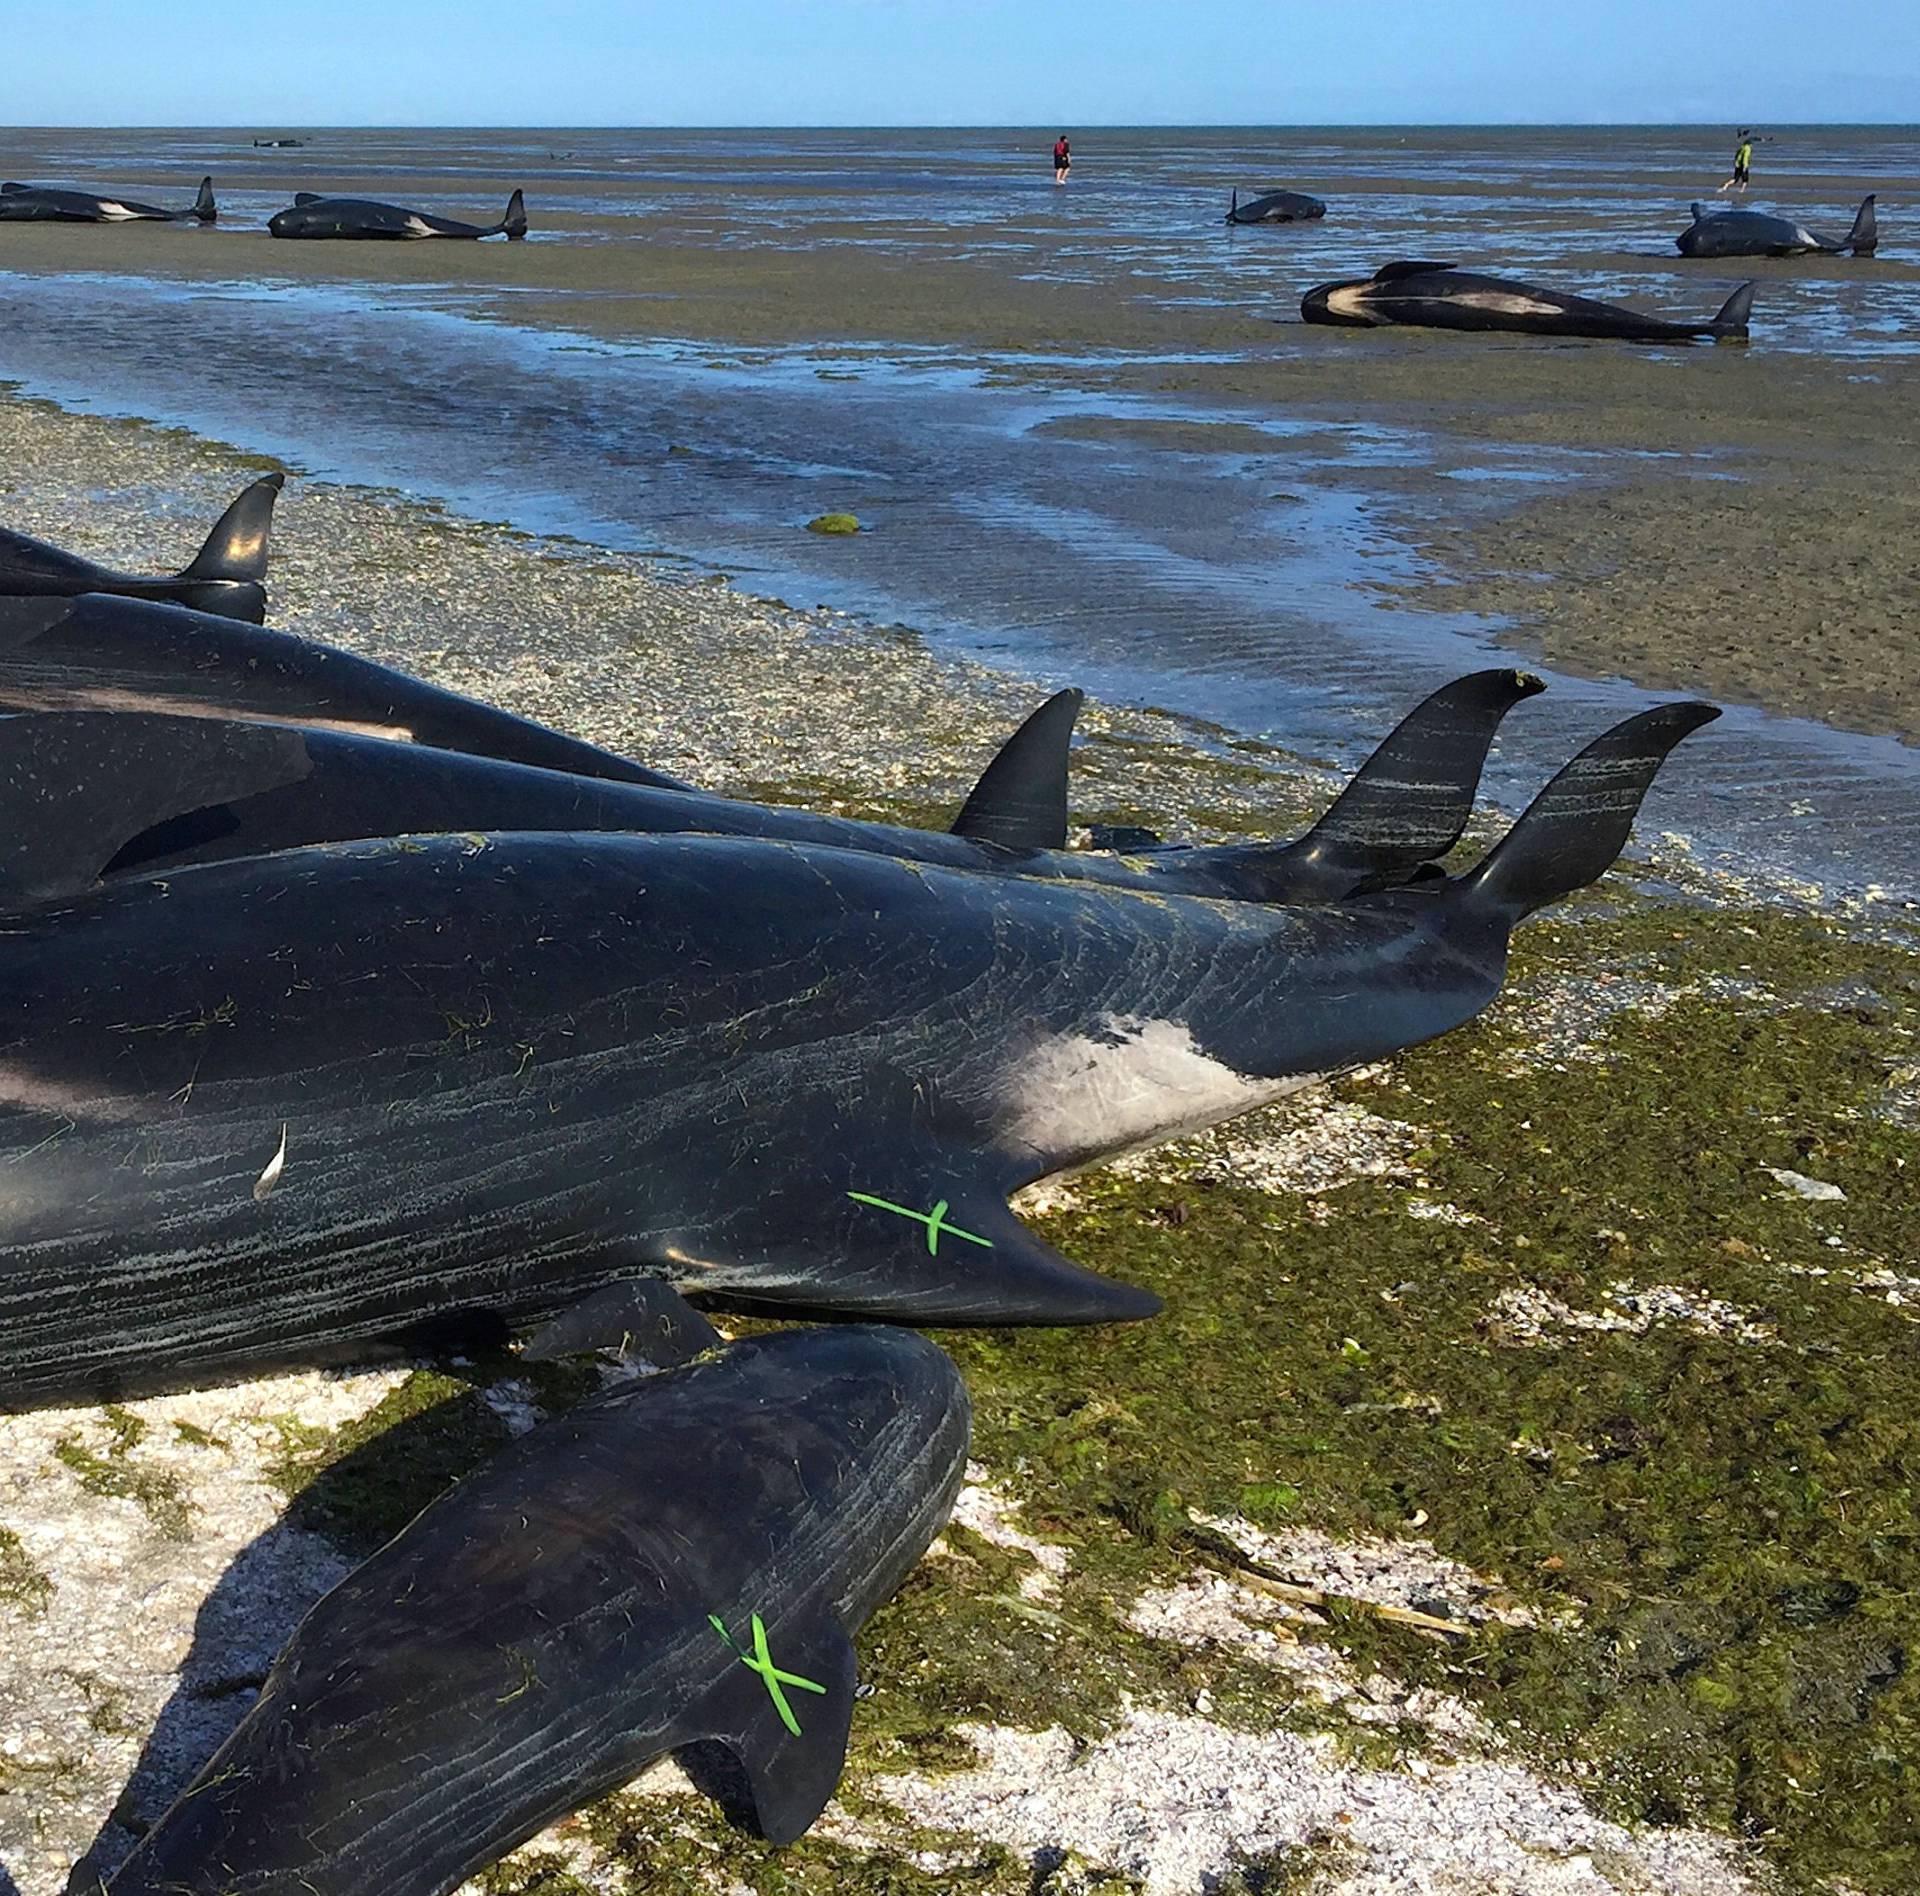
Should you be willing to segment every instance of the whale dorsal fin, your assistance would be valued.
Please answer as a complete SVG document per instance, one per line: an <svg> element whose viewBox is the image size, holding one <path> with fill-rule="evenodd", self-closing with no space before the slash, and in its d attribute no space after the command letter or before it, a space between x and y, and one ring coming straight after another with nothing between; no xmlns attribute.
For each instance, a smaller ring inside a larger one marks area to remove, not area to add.
<svg viewBox="0 0 1920 1896"><path fill-rule="evenodd" d="M723 1602L709 1616L709 1630L717 1649L723 1640L735 1655L718 1686L690 1710L676 1734L677 1744L705 1738L726 1746L745 1773L761 1833L776 1847L794 1842L814 1823L833 1796L843 1772L858 1674L853 1646L839 1623L821 1607L780 1615L776 1598L766 1601L763 1616L747 1602L729 1618Z"/></svg>
<svg viewBox="0 0 1920 1896"><path fill-rule="evenodd" d="M132 837L168 820L301 780L312 770L302 734L291 727L143 713L56 712L0 718L0 909L11 911L74 899L92 888L109 862Z"/></svg>
<svg viewBox="0 0 1920 1896"><path fill-rule="evenodd" d="M285 476L277 471L255 481L229 505L190 564L177 576L184 580L226 580L258 583L264 579L267 567L269 533L275 503L283 487Z"/></svg>
<svg viewBox="0 0 1920 1896"><path fill-rule="evenodd" d="M293 202L295 207L300 207L317 202L322 201L322 194L307 192L300 192L295 194Z"/></svg>
<svg viewBox="0 0 1920 1896"><path fill-rule="evenodd" d="M1697 223L1705 220L1716 213L1713 207L1699 201L1693 201L1690 206L1690 210L1693 220Z"/></svg>
<svg viewBox="0 0 1920 1896"><path fill-rule="evenodd" d="M522 1358L536 1363L568 1355L612 1349L625 1361L665 1368L676 1366L723 1342L710 1323L662 1279L628 1279L601 1289L545 1324L523 1348Z"/></svg>
<svg viewBox="0 0 1920 1896"><path fill-rule="evenodd" d="M1388 282L1410 276L1447 271L1457 267L1452 261L1416 260L1396 261L1383 266L1375 273L1374 282Z"/></svg>
<svg viewBox="0 0 1920 1896"><path fill-rule="evenodd" d="M1085 698L1079 690L1069 689L1056 693L1024 721L987 766L951 827L953 834L1018 850L1061 849L1066 843L1068 756L1073 727Z"/></svg>

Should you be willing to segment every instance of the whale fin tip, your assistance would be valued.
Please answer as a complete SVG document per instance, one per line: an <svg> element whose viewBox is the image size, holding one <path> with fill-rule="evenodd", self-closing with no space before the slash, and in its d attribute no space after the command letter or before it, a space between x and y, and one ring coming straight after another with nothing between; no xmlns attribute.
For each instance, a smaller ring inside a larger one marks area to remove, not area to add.
<svg viewBox="0 0 1920 1896"><path fill-rule="evenodd" d="M952 834L1017 850L1059 849L1066 844L1069 758L1072 734L1085 694L1072 688L1057 692L1024 720L986 767L951 827Z"/></svg>
<svg viewBox="0 0 1920 1896"><path fill-rule="evenodd" d="M737 1658L717 1688L704 1698L680 1743L709 1739L724 1746L744 1772L761 1834L776 1847L794 1842L815 1822L834 1795L843 1771L858 1680L856 1656L845 1632L830 1614L783 1622L770 1629L750 1606L744 1623L729 1624L718 1612L708 1615L712 1638L732 1648Z"/></svg>
<svg viewBox="0 0 1920 1896"><path fill-rule="evenodd" d="M723 1340L708 1320L662 1279L626 1279L595 1292L544 1324L521 1349L523 1360L536 1363L556 1360L567 1355L613 1350L625 1361L670 1368L721 1345Z"/></svg>
<svg viewBox="0 0 1920 1896"><path fill-rule="evenodd" d="M285 473L276 471L254 480L224 511L193 560L177 576L183 582L235 582L256 587L265 579L273 508L285 484Z"/></svg>

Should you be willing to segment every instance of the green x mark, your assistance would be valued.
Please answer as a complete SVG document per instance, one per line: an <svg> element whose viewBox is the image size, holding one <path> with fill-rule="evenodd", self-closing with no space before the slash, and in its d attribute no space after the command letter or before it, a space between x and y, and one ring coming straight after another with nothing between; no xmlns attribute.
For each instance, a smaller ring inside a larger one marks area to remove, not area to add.
<svg viewBox="0 0 1920 1896"><path fill-rule="evenodd" d="M723 1621L716 1615L709 1614L710 1624L742 1663L762 1677L781 1721L792 1735L801 1737L802 1731L782 1687L792 1686L817 1694L826 1695L826 1686L777 1668L771 1658L765 1627L760 1615L753 1613L750 1622L754 1650L750 1653L742 1652L732 1639Z"/></svg>
<svg viewBox="0 0 1920 1896"><path fill-rule="evenodd" d="M938 1255L938 1238L944 1232L985 1248L993 1248L992 1241L945 1221L950 1201L943 1199L936 1202L930 1212L922 1213L873 1195L849 1191L848 1197L857 1202L892 1212L925 1225L927 1235L927 1248L930 1254Z"/></svg>

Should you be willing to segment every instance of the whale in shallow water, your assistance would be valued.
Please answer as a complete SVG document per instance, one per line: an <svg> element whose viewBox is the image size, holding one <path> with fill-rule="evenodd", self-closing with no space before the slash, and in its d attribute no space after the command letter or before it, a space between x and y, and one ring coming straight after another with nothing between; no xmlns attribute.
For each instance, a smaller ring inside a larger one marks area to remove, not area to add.
<svg viewBox="0 0 1920 1896"><path fill-rule="evenodd" d="M1857 257L1873 257L1878 243L1875 194L1864 197L1848 232L1842 236L1821 235L1796 222L1748 209L1730 209L1697 202L1691 206L1693 223L1675 239L1680 254L1690 257L1721 258L1748 256L1786 257L1812 253L1838 254L1846 251Z"/></svg>
<svg viewBox="0 0 1920 1896"><path fill-rule="evenodd" d="M285 632L158 603L94 594L74 600L0 600L0 708L26 711L64 709L161 711L181 716L307 724L508 759L557 770L681 789L680 781L563 733L345 651Z"/></svg>
<svg viewBox="0 0 1920 1896"><path fill-rule="evenodd" d="M987 768L949 833L572 774L327 730L285 731L144 713L25 713L0 722L0 779L22 813L0 854L15 891L67 892L68 856L56 849L47 890L30 858L84 799L96 809L105 876L150 873L322 843L413 832L515 830L685 832L756 836L897 856L943 866L1252 901L1331 900L1414 877L1453 847L1466 823L1487 750L1504 710L1542 687L1530 675L1498 669L1451 682L1413 710L1303 838L1275 843L1157 848L1139 855L1065 849L1068 737L1081 694L1060 692L1023 724Z"/></svg>
<svg viewBox="0 0 1920 1896"><path fill-rule="evenodd" d="M216 222L218 213L210 176L202 178L194 204L184 209L170 210L121 197L99 195L72 189L6 182L0 185L0 221L124 222L129 221L179 221Z"/></svg>
<svg viewBox="0 0 1920 1896"><path fill-rule="evenodd" d="M1151 1315L1158 1299L1077 1268L1023 1226L1007 1198L1036 1180L1212 1123L1462 1024L1496 996L1514 923L1607 869L1665 752L1713 711L1683 704L1645 713L1588 747L1471 873L1317 907L1232 902L950 870L878 855L739 837L517 833L411 837L318 847L125 880L9 913L0 949L0 1407L44 1405L341 1357L459 1323L501 1331L551 1318L631 1278L776 1305L921 1322L1093 1322ZM78 883L98 872L99 820L79 807L66 834Z"/></svg>
<svg viewBox="0 0 1920 1896"><path fill-rule="evenodd" d="M1284 190L1270 191L1241 204L1236 190L1233 194L1225 221L1236 224L1290 223L1324 218L1327 208L1324 202L1307 194Z"/></svg>
<svg viewBox="0 0 1920 1896"><path fill-rule="evenodd" d="M516 188L499 223L483 226L382 202L308 193L297 194L293 205L272 215L268 228L275 238L394 240L404 241L436 238L477 239L502 234L510 240L525 239L528 227L522 192Z"/></svg>
<svg viewBox="0 0 1920 1896"><path fill-rule="evenodd" d="M1619 306L1518 281L1475 274L1443 262L1403 261L1384 265L1373 277L1324 284L1306 293L1300 307L1307 323L1357 327L1395 325L1519 333L1542 336L1640 341L1729 340L1747 337L1754 283L1737 288L1714 318L1704 323L1672 322Z"/></svg>
<svg viewBox="0 0 1920 1896"><path fill-rule="evenodd" d="M514 1443L429 1508L308 1612L241 1724L110 1881L111 1896L441 1896L553 1821L625 1784L662 1752L717 1740L742 1766L762 1833L790 1843L815 1820L837 1787L856 1701L856 1660L848 1638L897 1587L946 1521L965 1465L971 1409L958 1373L938 1347L910 1332L849 1326L742 1341L685 1366L609 1389Z"/></svg>
<svg viewBox="0 0 1920 1896"><path fill-rule="evenodd" d="M176 574L154 577L117 572L29 536L0 528L0 598L69 599L85 594L114 595L123 599L174 603L214 617L262 622L266 608L265 579L272 512L285 480L278 472L256 479L226 510L193 560ZM62 605L42 616L58 618L71 609Z"/></svg>

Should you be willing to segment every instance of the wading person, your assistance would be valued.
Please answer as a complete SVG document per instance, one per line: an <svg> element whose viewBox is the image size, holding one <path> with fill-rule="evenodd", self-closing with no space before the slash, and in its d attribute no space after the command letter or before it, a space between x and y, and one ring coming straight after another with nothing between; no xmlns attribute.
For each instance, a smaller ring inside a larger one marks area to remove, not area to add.
<svg viewBox="0 0 1920 1896"><path fill-rule="evenodd" d="M1748 186L1752 153L1752 132L1744 127L1739 134L1739 139L1733 161L1732 174L1718 189L1722 194L1731 187L1744 192Z"/></svg>
<svg viewBox="0 0 1920 1896"><path fill-rule="evenodd" d="M1056 186L1064 185L1067 180L1071 162L1070 145L1067 137L1063 132L1057 139L1053 149L1054 182Z"/></svg>

